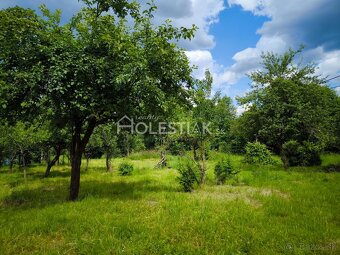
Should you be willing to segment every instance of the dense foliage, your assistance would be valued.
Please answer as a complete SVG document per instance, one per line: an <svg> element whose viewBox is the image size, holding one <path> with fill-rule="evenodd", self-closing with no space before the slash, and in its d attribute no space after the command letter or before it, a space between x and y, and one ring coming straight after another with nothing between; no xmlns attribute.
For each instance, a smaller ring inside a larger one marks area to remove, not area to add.
<svg viewBox="0 0 340 255"><path fill-rule="evenodd" d="M274 162L273 157L272 159L271 152L267 149L266 145L256 142L254 143L249 143L247 144L245 149L246 151L244 161L245 162L249 164L273 164Z"/></svg>
<svg viewBox="0 0 340 255"><path fill-rule="evenodd" d="M126 1L85 1L87 7L83 9L64 25L60 24L60 12L51 13L45 6L40 7L44 17L39 16L32 10L16 7L0 10L0 54L1 106L0 117L9 120L43 117L48 120L62 120L64 128L71 127L71 156L72 164L70 194L70 200L76 199L79 191L81 158L96 126L117 120L124 115L130 115L142 111L163 115L172 104L188 102L192 80L189 62L183 50L179 48L175 42L180 39L192 39L195 28L174 28L169 21L159 26L152 25L153 12L156 7L151 3L148 10L142 11L137 3Z"/></svg>
<svg viewBox="0 0 340 255"><path fill-rule="evenodd" d="M300 144L296 141L291 140L287 142L283 145L281 157L283 162L285 166L309 166L320 165L321 163L320 152L320 148L314 144L305 141L303 144Z"/></svg>
<svg viewBox="0 0 340 255"><path fill-rule="evenodd" d="M324 149L334 144L334 141L338 139L337 130L337 120L339 112L339 101L338 97L334 91L326 86L324 81L315 74L316 70L315 66L311 64L301 65L297 65L294 60L301 50L296 51L290 50L282 55L276 55L272 53L263 54L263 69L254 72L249 76L252 80L252 91L238 101L248 109L239 120L247 123L247 128L242 130L242 135L250 141L259 141L265 144L277 154L281 154L283 145L290 140L294 140L301 144L308 142L315 144L320 148Z"/></svg>

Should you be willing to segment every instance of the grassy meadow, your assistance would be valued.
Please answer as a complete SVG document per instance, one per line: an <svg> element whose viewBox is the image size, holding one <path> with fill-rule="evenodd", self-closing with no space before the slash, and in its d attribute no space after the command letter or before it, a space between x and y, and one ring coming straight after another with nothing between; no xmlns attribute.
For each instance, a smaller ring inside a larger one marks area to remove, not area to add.
<svg viewBox="0 0 340 255"><path fill-rule="evenodd" d="M27 183L24 181L22 172L17 169L14 173L8 173L8 169L2 168L0 174L0 254L340 254L340 173L320 171L328 165L340 163L340 155L323 155L323 167L299 167L286 170L279 163L274 166L253 166L242 163L242 156L234 155L230 156L232 163L240 173L222 186L215 185L213 168L221 154L213 154L208 163L209 168L207 183L190 193L183 193L176 179L180 157L169 156L169 167L161 169L154 168L159 159L157 153L151 152L132 154L129 158L118 158L113 161L114 169L112 173L105 172L105 159L91 160L88 171L82 171L80 197L77 202L67 202L70 168L67 164L53 167L50 178L43 178L45 166L37 165L28 169ZM118 176L118 165L123 162L133 163L135 169L132 176Z"/></svg>

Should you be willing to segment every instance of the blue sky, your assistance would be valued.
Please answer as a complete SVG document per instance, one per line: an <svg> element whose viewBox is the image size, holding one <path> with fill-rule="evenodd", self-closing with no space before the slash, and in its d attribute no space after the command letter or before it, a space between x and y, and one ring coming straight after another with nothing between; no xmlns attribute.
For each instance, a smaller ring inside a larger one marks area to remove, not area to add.
<svg viewBox="0 0 340 255"><path fill-rule="evenodd" d="M190 26L195 23L199 28L195 38L190 42L181 42L181 46L185 48L191 63L199 66L194 75L202 78L206 68L212 72L214 79L213 91L221 90L223 94L233 97L244 95L249 89L249 81L246 74L260 68L260 54L266 50L281 54L290 47L296 48L301 44L307 45L302 57L304 61L312 61L317 65L319 75L333 77L340 74L340 31L339 27L340 21L340 0L306 0L302 2L294 0L170 0L154 0L158 7L154 22L158 24L169 18L173 20L174 25L181 26ZM37 9L40 4L45 4L52 9L60 8L63 12L63 22L68 19L81 8L81 4L76 0L1 0L0 9L16 5ZM340 85L340 79L336 79L331 82L332 86ZM145 5L146 0L139 0L140 4Z"/></svg>

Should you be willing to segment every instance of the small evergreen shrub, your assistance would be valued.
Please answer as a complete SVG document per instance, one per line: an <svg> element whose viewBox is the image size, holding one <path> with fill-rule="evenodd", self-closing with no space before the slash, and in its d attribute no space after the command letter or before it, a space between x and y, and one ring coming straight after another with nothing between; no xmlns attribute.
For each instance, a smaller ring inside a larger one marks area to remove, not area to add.
<svg viewBox="0 0 340 255"><path fill-rule="evenodd" d="M231 164L230 160L220 160L216 165L214 171L217 185L223 185L227 179L231 179L230 178L238 173Z"/></svg>
<svg viewBox="0 0 340 255"><path fill-rule="evenodd" d="M270 164L274 164L275 162L272 157L270 152L265 145L258 142L254 142L256 143L247 143L245 150L246 150L246 155L244 161L245 163L252 164L264 164L262 165Z"/></svg>
<svg viewBox="0 0 340 255"><path fill-rule="evenodd" d="M194 163L190 162L184 162L186 163L180 165L179 170L180 175L178 178L179 184L181 185L184 192L191 192L199 182L199 171L197 167Z"/></svg>
<svg viewBox="0 0 340 255"><path fill-rule="evenodd" d="M120 164L120 165L118 169L120 175L123 176L127 176L132 174L133 170L133 165L128 163L124 163Z"/></svg>
<svg viewBox="0 0 340 255"><path fill-rule="evenodd" d="M292 140L287 142L282 146L281 159L285 167L296 166L314 166L321 165L320 151L318 147L314 144L309 142L305 142L301 144L296 141Z"/></svg>

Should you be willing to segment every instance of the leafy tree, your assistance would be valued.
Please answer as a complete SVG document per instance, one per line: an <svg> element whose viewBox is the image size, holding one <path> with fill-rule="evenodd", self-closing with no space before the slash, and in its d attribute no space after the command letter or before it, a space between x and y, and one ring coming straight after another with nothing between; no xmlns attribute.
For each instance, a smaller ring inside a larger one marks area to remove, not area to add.
<svg viewBox="0 0 340 255"><path fill-rule="evenodd" d="M2 134L0 139L0 143L4 148L4 153L10 160L10 171L12 171L12 168L15 157L18 156L19 158L19 166L23 168L25 182L26 180L26 168L29 163L28 159L30 155L30 151L40 144L46 140L48 136L48 132L46 128L40 126L35 123L31 124L20 122L18 122L14 125L4 125L2 129L7 131Z"/></svg>
<svg viewBox="0 0 340 255"><path fill-rule="evenodd" d="M58 162L60 157L62 153L67 147L69 143L69 131L65 128L59 128L60 124L54 123L54 125L50 124L48 129L50 130L49 134L47 138L43 144L46 148L47 165L44 177L48 177L50 174L52 167ZM50 151L51 147L54 151L54 156L51 161L50 159Z"/></svg>
<svg viewBox="0 0 340 255"><path fill-rule="evenodd" d="M74 16L70 22L64 25L60 25L60 11L52 13L43 5L42 10L45 18L37 16L34 11L17 7L0 11L0 56L1 104L6 111L2 112L5 118L32 116L44 115L51 119L62 119L71 129L71 167L70 200L75 200L78 196L80 184L80 173L81 159L87 144L96 126L118 119L126 114L137 112L156 112L162 115L166 101L185 102L189 99L189 89L192 83L190 66L184 51L178 48L175 42L181 38L188 39L192 38L195 28L174 28L169 21L157 27L152 25L152 14L156 7L152 3L149 9L141 13L137 4L126 1L104 1L84 1L88 6ZM126 16L130 15L133 25L128 27Z"/></svg>
<svg viewBox="0 0 340 255"><path fill-rule="evenodd" d="M326 86L324 86L324 81L315 74L315 66L311 64L304 65L298 65L293 62L302 49L296 51L290 50L283 55L276 55L272 53L267 53L262 56L264 69L252 73L249 77L253 80L252 86L253 90L244 97L239 99L240 103L247 106L249 109L245 114L250 133L249 138L253 141L257 140L267 145L277 153L281 153L282 145L289 140L295 140L300 143L307 141L320 144L323 147L328 144L334 133L333 123L334 108L337 98L334 92Z"/></svg>
<svg viewBox="0 0 340 255"><path fill-rule="evenodd" d="M213 108L211 113L212 115L212 121L217 132L214 142L215 147L216 147L224 152L228 152L229 150L228 148L231 142L231 128L232 122L235 118L236 113L235 111L235 107L233 106L231 98L226 96L221 97L219 93L214 96L216 103Z"/></svg>

